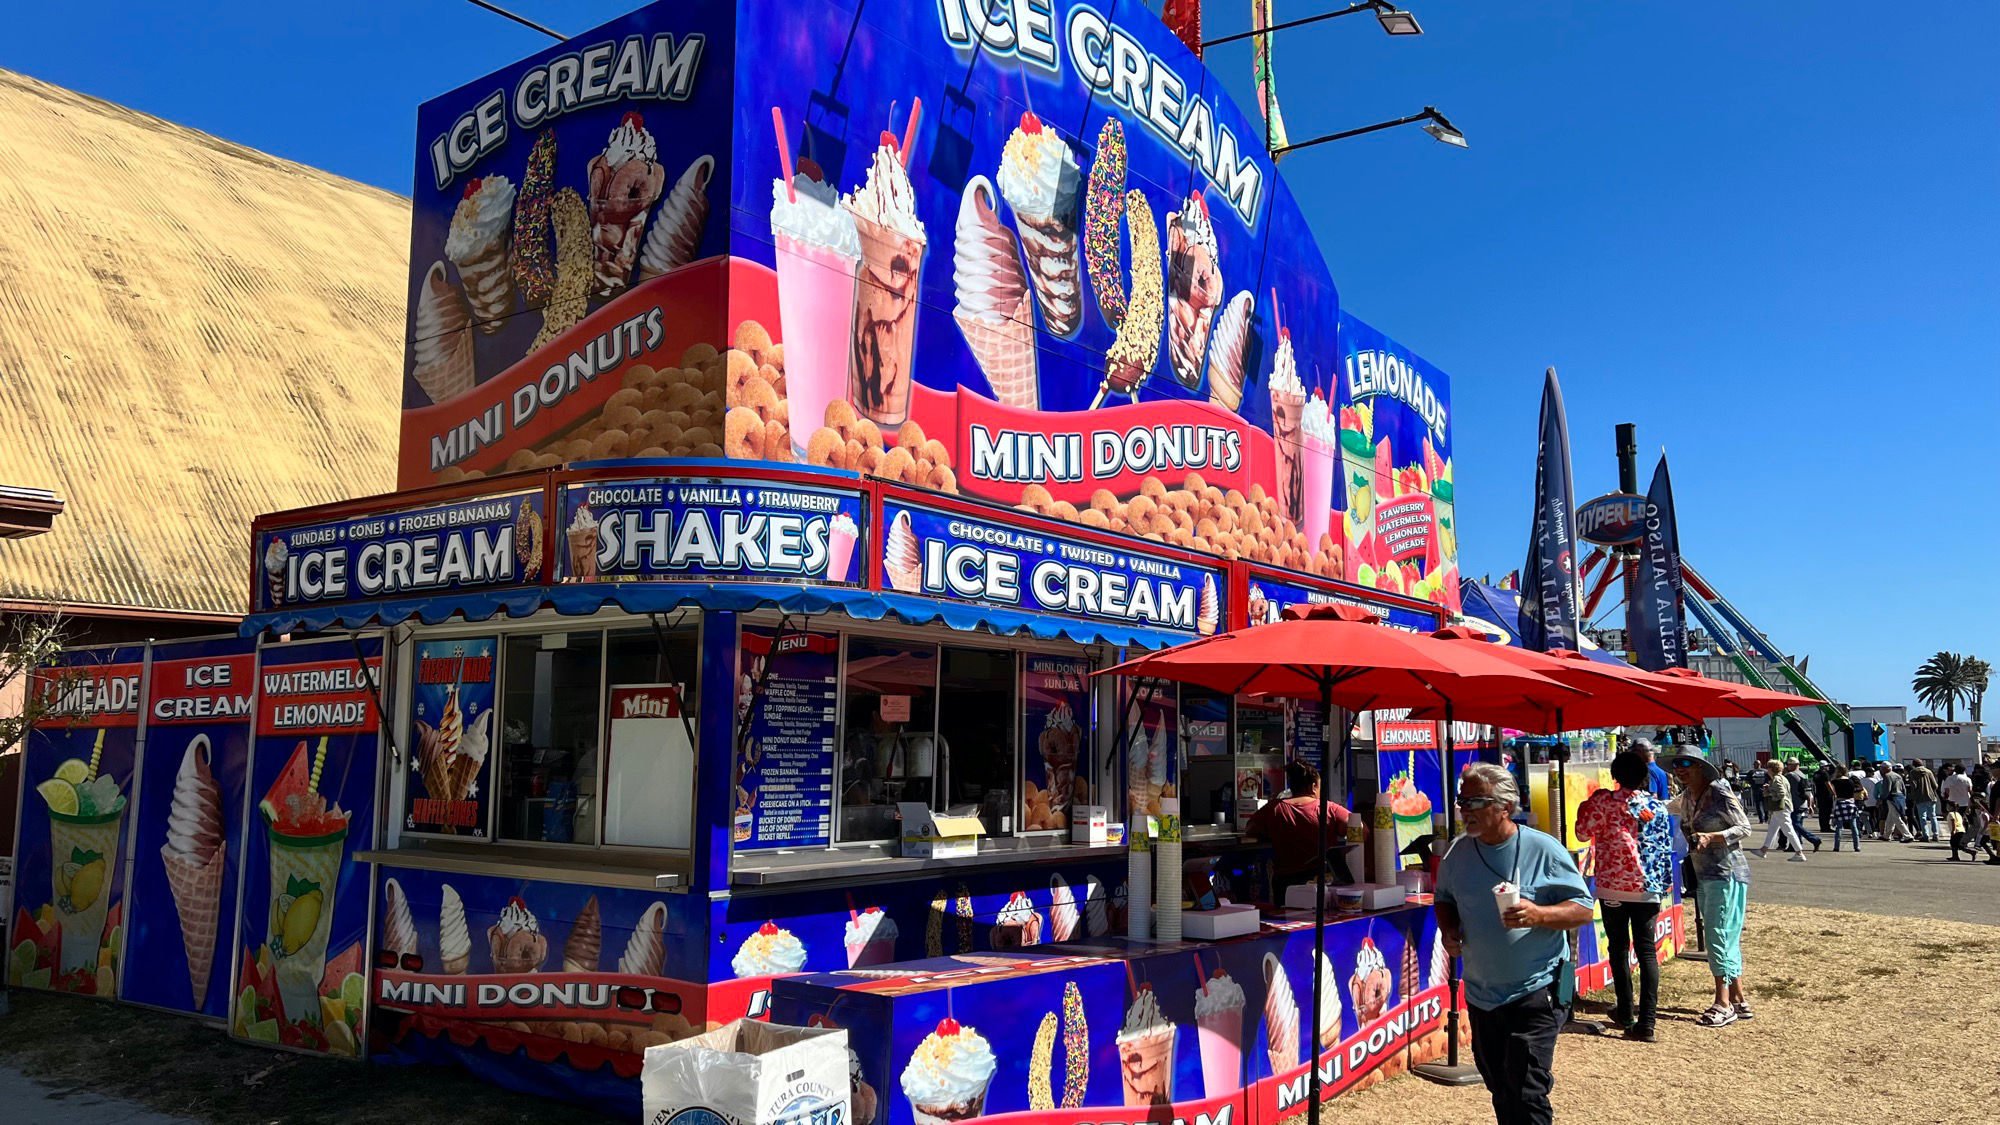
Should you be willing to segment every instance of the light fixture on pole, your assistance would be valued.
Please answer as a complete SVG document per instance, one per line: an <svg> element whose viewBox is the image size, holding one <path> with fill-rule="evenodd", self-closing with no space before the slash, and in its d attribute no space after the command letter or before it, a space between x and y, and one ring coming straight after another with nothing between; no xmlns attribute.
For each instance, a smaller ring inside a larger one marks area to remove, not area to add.
<svg viewBox="0 0 2000 1125"><path fill-rule="evenodd" d="M1375 15L1384 32L1392 36L1415 36L1424 34L1421 26L1413 13L1396 7L1388 3L1376 4Z"/></svg>
<svg viewBox="0 0 2000 1125"><path fill-rule="evenodd" d="M1423 129L1435 139L1458 148L1468 148L1465 135L1434 107L1427 106L1421 112L1392 120L1324 135L1313 139L1278 147L1270 153L1274 157L1299 149L1424 121Z"/></svg>
<svg viewBox="0 0 2000 1125"><path fill-rule="evenodd" d="M1421 128L1438 141L1460 148L1467 148L1468 144L1464 134L1433 108L1427 107L1431 120Z"/></svg>
<svg viewBox="0 0 2000 1125"><path fill-rule="evenodd" d="M1421 26L1413 14L1397 7L1388 0L1362 0L1347 7L1277 24L1264 28L1234 34L1201 42L1202 49L1247 39L1343 16L1367 12L1374 14L1385 33L1394 36L1414 36L1423 34Z"/></svg>

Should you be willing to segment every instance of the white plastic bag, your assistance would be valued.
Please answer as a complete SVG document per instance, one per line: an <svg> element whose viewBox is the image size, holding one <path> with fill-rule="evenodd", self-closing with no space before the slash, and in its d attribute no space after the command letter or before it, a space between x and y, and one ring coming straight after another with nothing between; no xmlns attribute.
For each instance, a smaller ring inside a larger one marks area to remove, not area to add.
<svg viewBox="0 0 2000 1125"><path fill-rule="evenodd" d="M792 1027L744 1019L698 1036L646 1049L641 1077L644 1123L657 1125L849 1125L851 1093L846 1029Z"/></svg>

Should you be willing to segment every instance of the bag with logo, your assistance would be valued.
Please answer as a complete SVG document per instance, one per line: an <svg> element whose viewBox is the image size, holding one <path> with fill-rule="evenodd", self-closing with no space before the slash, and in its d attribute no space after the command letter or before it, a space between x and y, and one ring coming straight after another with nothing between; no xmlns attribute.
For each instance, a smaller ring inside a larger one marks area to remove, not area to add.
<svg viewBox="0 0 2000 1125"><path fill-rule="evenodd" d="M652 1125L847 1125L852 1102L846 1029L793 1027L743 1019L698 1036L647 1049L641 1074L644 1123Z"/></svg>

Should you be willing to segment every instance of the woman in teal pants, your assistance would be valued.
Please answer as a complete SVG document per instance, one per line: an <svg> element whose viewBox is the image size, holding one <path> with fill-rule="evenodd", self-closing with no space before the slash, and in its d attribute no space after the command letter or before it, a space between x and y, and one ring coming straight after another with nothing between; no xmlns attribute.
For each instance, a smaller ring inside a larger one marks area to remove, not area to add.
<svg viewBox="0 0 2000 1125"><path fill-rule="evenodd" d="M1711 762L1697 755L1681 754L1665 763L1684 788L1668 807L1678 816L1689 843L1689 861L1697 880L1696 893L1702 917L1702 935L1715 983L1715 1003L1697 1020L1703 1027L1722 1027L1753 1015L1744 992L1741 941L1749 880L1749 866L1740 846L1750 833L1750 822L1736 796L1721 780L1721 774Z"/></svg>

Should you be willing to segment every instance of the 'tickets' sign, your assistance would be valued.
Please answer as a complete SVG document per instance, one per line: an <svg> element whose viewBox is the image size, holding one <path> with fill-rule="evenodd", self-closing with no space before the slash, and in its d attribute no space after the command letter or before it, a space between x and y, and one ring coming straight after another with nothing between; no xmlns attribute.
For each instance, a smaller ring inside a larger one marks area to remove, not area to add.
<svg viewBox="0 0 2000 1125"><path fill-rule="evenodd" d="M1456 596L1447 390L1443 376L1385 340L1348 344L1330 264L1264 148L1262 122L1240 111L1193 54L1145 8L1070 0L872 0L868 3L677 0L650 5L429 102L419 111L400 480L405 487L592 460L695 457L794 462L852 470L1201 551L1441 599ZM1398 521L1394 544L1377 534L1373 501L1429 498ZM1365 470L1370 502L1351 522L1339 515L1356 467Z"/></svg>
<svg viewBox="0 0 2000 1125"><path fill-rule="evenodd" d="M884 503L884 574L887 585L895 591L1193 634L1214 634L1220 621L1227 578L1221 570L1132 552L892 501Z"/></svg>
<svg viewBox="0 0 2000 1125"><path fill-rule="evenodd" d="M864 516L859 492L749 482L637 479L570 485L563 490L561 576L572 581L735 578L853 585L862 578L856 552Z"/></svg>
<svg viewBox="0 0 2000 1125"><path fill-rule="evenodd" d="M265 530L253 548L259 579L253 597L260 608L462 591L524 584L538 579L544 546L540 494L529 493L486 497L384 513L373 513L344 521Z"/></svg>

